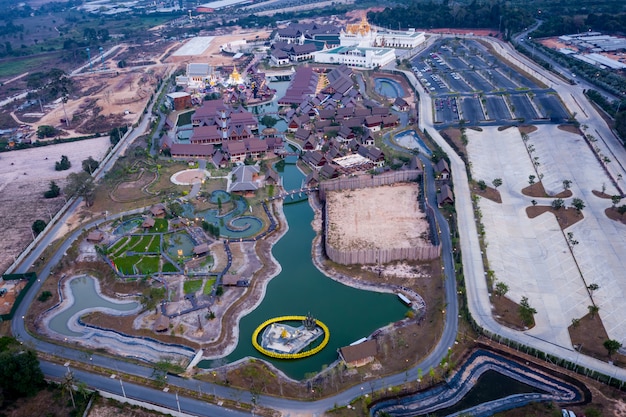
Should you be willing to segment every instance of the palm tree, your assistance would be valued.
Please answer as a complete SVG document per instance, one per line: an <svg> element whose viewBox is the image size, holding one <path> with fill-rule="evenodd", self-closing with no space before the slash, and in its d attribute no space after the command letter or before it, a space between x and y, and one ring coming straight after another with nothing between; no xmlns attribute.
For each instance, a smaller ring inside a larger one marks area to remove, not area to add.
<svg viewBox="0 0 626 417"><path fill-rule="evenodd" d="M588 308L589 312L591 316L591 318L594 318L597 313L598 313L600 308L596 305L595 304L593 305L589 305Z"/></svg>
<svg viewBox="0 0 626 417"><path fill-rule="evenodd" d="M609 340L611 339L604 341L603 346L607 349L609 358L611 357L613 353L617 352L622 346L622 345L619 341L615 340Z"/></svg>
<svg viewBox="0 0 626 417"><path fill-rule="evenodd" d="M61 390L63 394L69 393L72 402L73 408L76 408L74 397L73 398L74 382L75 382L73 373L69 370L68 370L65 375L61 382Z"/></svg>

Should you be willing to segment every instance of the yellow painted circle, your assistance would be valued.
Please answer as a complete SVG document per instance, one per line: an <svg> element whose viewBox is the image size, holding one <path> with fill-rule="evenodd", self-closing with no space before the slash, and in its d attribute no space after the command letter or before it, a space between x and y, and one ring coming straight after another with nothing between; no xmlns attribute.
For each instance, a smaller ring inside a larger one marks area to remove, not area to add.
<svg viewBox="0 0 626 417"><path fill-rule="evenodd" d="M258 336L261 331L269 325L273 323L285 321L297 321L304 320L307 316L280 316L282 317L277 317L267 320L257 327L253 333L252 338L252 344L258 351L270 357L281 359L298 359L314 355L322 350L329 342L330 334L328 327L317 319L315 323L321 327L324 333L324 339L319 345L312 349L307 351L292 354L282 353L278 353L264 349L257 341Z"/></svg>

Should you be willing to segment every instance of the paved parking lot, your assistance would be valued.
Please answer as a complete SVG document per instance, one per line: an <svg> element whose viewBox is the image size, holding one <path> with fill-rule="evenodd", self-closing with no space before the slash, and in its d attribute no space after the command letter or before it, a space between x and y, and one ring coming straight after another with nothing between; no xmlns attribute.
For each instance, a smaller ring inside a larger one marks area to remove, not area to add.
<svg viewBox="0 0 626 417"><path fill-rule="evenodd" d="M571 232L580 243L573 248L575 259L571 254L566 237L552 214L546 213L534 219L529 219L524 211L533 198L522 195L521 190L528 185L528 176L535 173L517 127L498 132L496 127L485 127L481 133L471 129L466 131L469 141L468 149L474 180L484 179L489 185L495 177L503 178L503 185L498 188L502 197L502 205L481 198L480 203L487 240L487 254L490 266L498 280L505 282L510 287L509 296L518 302L523 295L528 297L531 305L538 310L536 317L537 326L529 334L563 347L572 348L567 329L572 320L586 315L591 301L585 286L595 282L601 288L594 293L594 300L600 308L600 315L610 337L626 344L626 281L623 277L626 263L623 251L626 246L626 227L607 218L603 212L612 202L592 195L592 190L600 190L604 184L609 195L616 192L598 161L579 135L565 132L554 125L539 125L537 131L530 133L528 143L533 145L540 164L537 171L544 176L542 181L548 193L553 194L563 191L563 179L571 180L573 197L581 198L585 204L583 220L566 229L564 233ZM549 205L554 198L534 198L541 205ZM571 205L571 198L567 198L566 205Z"/></svg>
<svg viewBox="0 0 626 417"><path fill-rule="evenodd" d="M509 125L515 123L567 123L570 115L553 90L537 83L533 80L505 65L490 55L485 47L474 39L454 39L448 38L435 41L433 45L412 60L412 68L415 75L422 85L435 99L435 121L437 129L457 125L461 119L468 125ZM451 96L456 98L458 106L456 111L450 111L436 106L437 101L444 100Z"/></svg>

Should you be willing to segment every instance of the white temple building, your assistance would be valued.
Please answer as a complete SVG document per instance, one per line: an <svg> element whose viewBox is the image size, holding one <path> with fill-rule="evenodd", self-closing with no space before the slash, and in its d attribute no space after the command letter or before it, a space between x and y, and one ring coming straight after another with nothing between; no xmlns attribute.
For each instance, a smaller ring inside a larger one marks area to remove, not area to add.
<svg viewBox="0 0 626 417"><path fill-rule="evenodd" d="M425 34L411 29L407 32L395 31L378 32L363 18L361 22L347 25L346 29L340 31L340 47L325 49L314 54L314 60L319 63L344 64L352 67L370 69L387 65L396 59L395 48L402 48L413 49L425 41Z"/></svg>

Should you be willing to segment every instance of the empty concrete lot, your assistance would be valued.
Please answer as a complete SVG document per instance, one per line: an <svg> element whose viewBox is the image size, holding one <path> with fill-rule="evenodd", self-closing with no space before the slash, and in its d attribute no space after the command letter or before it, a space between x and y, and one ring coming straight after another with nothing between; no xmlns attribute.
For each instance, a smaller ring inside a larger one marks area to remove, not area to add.
<svg viewBox="0 0 626 417"><path fill-rule="evenodd" d="M592 194L592 190L601 190L604 183L607 195L617 193L601 166L580 135L566 132L553 125L539 125L537 131L529 134L528 144L534 147L532 158L537 157L540 164L537 168L547 193L554 194L563 191L563 180L571 180L573 196L564 200L569 207L573 198L581 198L586 206L583 211L584 219L562 231L553 214L545 213L534 219L529 219L525 211L533 198L522 194L521 190L528 185L528 177L537 173L527 152L519 130L513 127L500 132L494 127L487 127L481 132L467 129L469 141L468 151L472 166L472 175L475 180L484 179L489 185L494 178L501 177L504 183L499 189L502 199L502 205L481 198L479 203L486 232L487 251L490 267L495 273L496 279L506 283L510 289L508 296L516 301L527 295L531 305L537 309L536 326L528 334L571 349L571 343L567 330L572 320L587 315L591 300L585 287L593 282L601 287L594 294L594 300L600 308L599 313L610 338L626 343L626 280L623 272L626 268L626 259L622 256L626 243L626 226L608 219L603 211L611 205L611 200L599 198ZM570 231L579 243L573 247L573 257L570 251L566 235ZM549 205L555 198L534 198L541 205Z"/></svg>

